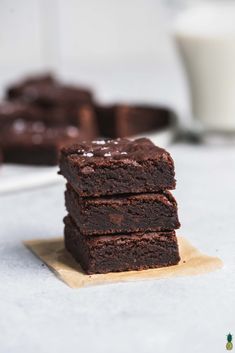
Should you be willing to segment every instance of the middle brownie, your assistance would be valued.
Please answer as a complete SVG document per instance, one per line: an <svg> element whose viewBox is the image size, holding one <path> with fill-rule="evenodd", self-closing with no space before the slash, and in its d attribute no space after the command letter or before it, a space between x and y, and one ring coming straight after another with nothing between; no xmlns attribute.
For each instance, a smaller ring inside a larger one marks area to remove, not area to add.
<svg viewBox="0 0 235 353"><path fill-rule="evenodd" d="M179 228L180 224L178 219L177 204L170 192L166 191L159 193L150 193L142 194L109 196L97 198L80 198L69 183L65 193L65 202L67 210L77 225L81 233L85 235L106 234L152 231L156 231L173 230Z"/></svg>

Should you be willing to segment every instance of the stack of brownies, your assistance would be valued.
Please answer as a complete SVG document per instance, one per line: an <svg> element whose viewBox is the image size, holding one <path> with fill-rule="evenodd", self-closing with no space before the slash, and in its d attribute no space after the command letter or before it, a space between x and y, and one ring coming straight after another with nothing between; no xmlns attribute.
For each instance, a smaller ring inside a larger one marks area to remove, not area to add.
<svg viewBox="0 0 235 353"><path fill-rule="evenodd" d="M176 201L168 190L175 188L174 167L173 160L167 151L154 145L150 140L143 138L132 141L127 139L105 140L99 140L77 144L62 149L60 160L60 172L67 180L67 188L65 194L65 201L68 214L64 219L65 227L65 247L79 263L85 272L89 274L134 270L139 270L157 267L176 265L180 259L175 231L180 225L178 218Z"/></svg>

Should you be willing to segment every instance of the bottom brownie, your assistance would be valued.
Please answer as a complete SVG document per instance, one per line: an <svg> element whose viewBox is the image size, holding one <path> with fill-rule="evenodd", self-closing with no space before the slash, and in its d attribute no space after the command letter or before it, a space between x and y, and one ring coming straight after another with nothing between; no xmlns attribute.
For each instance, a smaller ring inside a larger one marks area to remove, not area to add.
<svg viewBox="0 0 235 353"><path fill-rule="evenodd" d="M65 238L65 247L79 263L85 272L89 274L115 272L134 270L138 270L175 265L180 261L177 240L174 231L162 232L136 233L107 236L107 235L92 236L82 235L70 216L64 218L65 228L64 234Z"/></svg>

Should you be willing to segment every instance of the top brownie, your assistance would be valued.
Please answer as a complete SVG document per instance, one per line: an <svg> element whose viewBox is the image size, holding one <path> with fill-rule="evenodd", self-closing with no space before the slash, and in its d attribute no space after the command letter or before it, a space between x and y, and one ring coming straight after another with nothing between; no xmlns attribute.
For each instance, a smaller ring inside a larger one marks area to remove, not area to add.
<svg viewBox="0 0 235 353"><path fill-rule="evenodd" d="M74 188L81 197L137 193L156 192L160 190L175 189L174 166L173 161L169 153L163 149L156 146L147 138L141 138L133 141L126 139L104 140L96 140L89 142L85 142L62 149L59 165L60 165L60 172Z"/></svg>

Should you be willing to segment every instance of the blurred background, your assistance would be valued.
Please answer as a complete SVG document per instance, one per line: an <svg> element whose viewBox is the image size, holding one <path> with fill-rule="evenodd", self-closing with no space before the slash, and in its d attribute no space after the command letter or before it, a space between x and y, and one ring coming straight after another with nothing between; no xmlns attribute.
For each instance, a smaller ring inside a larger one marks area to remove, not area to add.
<svg viewBox="0 0 235 353"><path fill-rule="evenodd" d="M181 112L180 117L188 114L188 95L183 72L171 33L173 21L180 12L191 3L191 1L173 0L126 0L114 1L102 0L98 1L90 0L86 1L78 0L23 0L19 2L12 0L2 0L0 16L1 30L1 51L0 80L1 94L6 85L27 74L37 71L51 70L70 82L83 83L94 88L97 96L102 102L127 101L136 101L168 104Z"/></svg>

